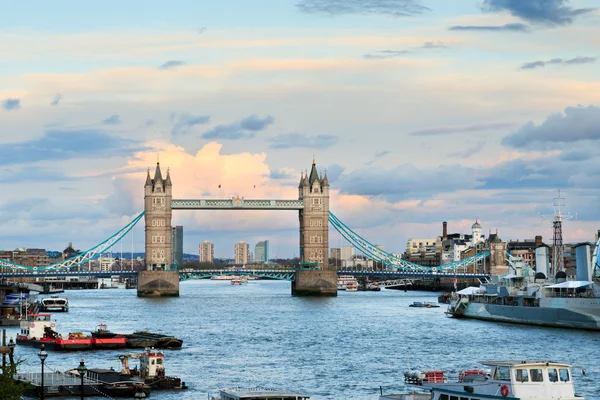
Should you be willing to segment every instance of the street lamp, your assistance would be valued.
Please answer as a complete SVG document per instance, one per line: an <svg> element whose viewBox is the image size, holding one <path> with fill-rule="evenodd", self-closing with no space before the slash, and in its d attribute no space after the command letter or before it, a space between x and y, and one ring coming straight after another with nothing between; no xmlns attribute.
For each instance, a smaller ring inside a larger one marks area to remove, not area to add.
<svg viewBox="0 0 600 400"><path fill-rule="evenodd" d="M47 357L48 357L48 353L45 350L45 344L42 344L38 356L40 358L41 362L41 390L40 399L43 400L44 398L45 393L44 380L44 363Z"/></svg>
<svg viewBox="0 0 600 400"><path fill-rule="evenodd" d="M81 378L81 389L80 387L81 393L81 399L84 400L84 378L87 371L87 369L85 366L84 362L84 358L81 358L79 366L76 369L78 372Z"/></svg>
<svg viewBox="0 0 600 400"><path fill-rule="evenodd" d="M9 360L12 368L13 365L14 367L14 350L16 345L11 337L9 342L8 345L10 351L9 354Z"/></svg>

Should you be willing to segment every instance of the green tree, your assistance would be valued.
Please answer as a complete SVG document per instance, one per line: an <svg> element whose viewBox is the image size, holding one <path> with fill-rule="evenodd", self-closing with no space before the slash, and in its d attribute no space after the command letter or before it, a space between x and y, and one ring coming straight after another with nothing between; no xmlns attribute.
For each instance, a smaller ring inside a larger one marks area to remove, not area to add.
<svg viewBox="0 0 600 400"><path fill-rule="evenodd" d="M13 379L13 377L17 372L17 364L13 364L6 367L0 375L0 399L7 400L20 400L23 396L26 388L24 384Z"/></svg>

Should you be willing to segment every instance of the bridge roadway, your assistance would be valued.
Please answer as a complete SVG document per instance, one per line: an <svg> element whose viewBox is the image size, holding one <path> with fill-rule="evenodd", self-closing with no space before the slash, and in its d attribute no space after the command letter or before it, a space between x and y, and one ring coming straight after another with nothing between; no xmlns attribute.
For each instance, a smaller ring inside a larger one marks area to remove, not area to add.
<svg viewBox="0 0 600 400"><path fill-rule="evenodd" d="M338 270L337 275L368 276L386 278L398 277L411 278L461 278L465 279L490 278L487 274L470 273L436 272L387 271L363 270L359 271L353 270ZM221 275L252 275L284 280L292 280L295 270L285 269L236 269L232 270L183 270L179 271L180 275L182 279L201 279ZM137 275L137 271L128 270L124 271L69 271L65 272L40 270L31 272L0 272L0 278L12 278L51 277L64 278L71 277L88 276L101 278L115 276L123 276L127 277Z"/></svg>

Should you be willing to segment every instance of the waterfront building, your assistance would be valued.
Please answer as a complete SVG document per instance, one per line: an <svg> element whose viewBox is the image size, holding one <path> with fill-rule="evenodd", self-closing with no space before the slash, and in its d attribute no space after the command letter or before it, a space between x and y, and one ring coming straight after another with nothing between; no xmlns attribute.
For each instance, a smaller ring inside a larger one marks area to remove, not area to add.
<svg viewBox="0 0 600 400"><path fill-rule="evenodd" d="M254 257L253 261L260 263L265 263L269 261L269 240L263 240L265 241L258 242L255 246Z"/></svg>
<svg viewBox="0 0 600 400"><path fill-rule="evenodd" d="M99 267L100 271L105 272L111 271L115 263L115 258L111 257L102 257L100 258L99 259Z"/></svg>
<svg viewBox="0 0 600 400"><path fill-rule="evenodd" d="M354 256L355 255L354 251L354 247L350 246L342 246L340 250L340 259L343 261L351 260Z"/></svg>
<svg viewBox="0 0 600 400"><path fill-rule="evenodd" d="M516 240L511 240L507 243L507 247L508 251L511 255L516 257L520 257L529 265L535 269L535 259L536 249L544 244L542 240L542 236L537 235L534 239Z"/></svg>
<svg viewBox="0 0 600 400"><path fill-rule="evenodd" d="M176 266L183 264L183 226L176 226L172 228L172 258L173 256L172 265Z"/></svg>
<svg viewBox="0 0 600 400"><path fill-rule="evenodd" d="M209 241L207 240L205 241L199 245L199 261L202 262L212 263L214 259L214 245Z"/></svg>
<svg viewBox="0 0 600 400"><path fill-rule="evenodd" d="M64 249L62 253L63 260L65 260L74 256L75 256L81 252L79 250L75 250L72 245L72 242L69 242L67 248Z"/></svg>
<svg viewBox="0 0 600 400"><path fill-rule="evenodd" d="M243 241L239 241L241 242L235 244L234 247L234 263L237 264L247 264L249 260L248 261L249 251L249 245Z"/></svg>
<svg viewBox="0 0 600 400"><path fill-rule="evenodd" d="M341 249L339 248L331 248L330 251L330 258L334 260L340 260L341 258Z"/></svg>

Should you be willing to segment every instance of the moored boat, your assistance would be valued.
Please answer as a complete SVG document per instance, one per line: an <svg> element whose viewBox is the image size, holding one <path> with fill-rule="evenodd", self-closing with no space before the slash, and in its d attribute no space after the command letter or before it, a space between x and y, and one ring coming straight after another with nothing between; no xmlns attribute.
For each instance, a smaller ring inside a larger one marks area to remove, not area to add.
<svg viewBox="0 0 600 400"><path fill-rule="evenodd" d="M39 311L59 311L68 312L69 308L68 298L61 298L55 295L50 297L42 298L39 302Z"/></svg>
<svg viewBox="0 0 600 400"><path fill-rule="evenodd" d="M584 265L579 273L588 280L567 281L565 271L559 271L553 279L546 279L545 273L532 271L522 258L510 256L509 263L513 272L499 277L493 277L493 282L484 284L479 287L469 287L457 292L450 302L447 312L449 316L460 318L468 318L495 321L566 328L600 330L600 286L592 280L588 267Z"/></svg>
<svg viewBox="0 0 600 400"><path fill-rule="evenodd" d="M235 388L230 389L221 389L218 395L210 397L211 400L306 400L310 399L310 396L285 390L264 389L258 388L247 389Z"/></svg>
<svg viewBox="0 0 600 400"><path fill-rule="evenodd" d="M433 302L424 302L414 301L413 303L409 305L409 307L426 308L436 308L440 307L439 305Z"/></svg>
<svg viewBox="0 0 600 400"><path fill-rule="evenodd" d="M74 333L69 334L67 338L64 338L54 330L56 324L50 320L52 314L32 314L29 319L21 321L21 331L16 337L16 343L22 345L26 345L38 347L45 344L47 350L86 350L92 348L92 341L90 337L84 337L82 334Z"/></svg>
<svg viewBox="0 0 600 400"><path fill-rule="evenodd" d="M145 331L138 331L131 334L126 334L124 335L126 339L127 347L132 348L158 348L177 349L182 347L182 340L168 335L152 333Z"/></svg>
<svg viewBox="0 0 600 400"><path fill-rule="evenodd" d="M507 360L503 361L486 361L481 363L489 369L459 371L458 379L450 382L443 371L408 371L404 373L406 383L422 388L420 392L391 395L381 395L379 400L457 400L461 399L478 400L498 399L519 400L583 400L584 398L576 395L571 372L571 365L550 361L528 360Z"/></svg>

